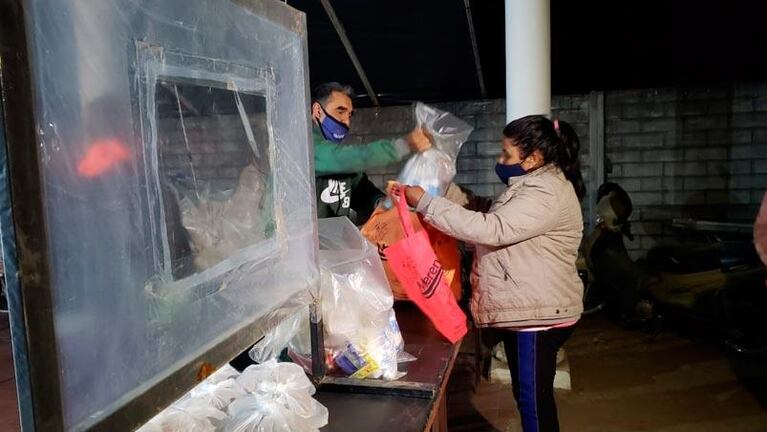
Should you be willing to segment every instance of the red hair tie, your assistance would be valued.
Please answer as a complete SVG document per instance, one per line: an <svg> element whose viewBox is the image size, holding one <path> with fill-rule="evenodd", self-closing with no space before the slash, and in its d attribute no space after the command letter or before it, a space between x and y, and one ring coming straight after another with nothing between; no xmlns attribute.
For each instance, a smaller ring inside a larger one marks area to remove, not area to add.
<svg viewBox="0 0 767 432"><path fill-rule="evenodd" d="M554 123L554 129L559 136L560 133L559 120L554 120L553 125Z"/></svg>

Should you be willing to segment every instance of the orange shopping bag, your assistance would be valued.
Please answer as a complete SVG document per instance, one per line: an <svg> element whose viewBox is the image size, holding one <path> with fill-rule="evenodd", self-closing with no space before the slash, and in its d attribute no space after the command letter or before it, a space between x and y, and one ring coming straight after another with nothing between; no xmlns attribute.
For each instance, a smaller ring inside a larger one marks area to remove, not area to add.
<svg viewBox="0 0 767 432"><path fill-rule="evenodd" d="M415 231L426 230L432 248L443 267L443 275L457 301L461 299L461 257L456 240L423 222L421 216L413 212L408 212ZM369 240L378 246L379 251L383 251L391 244L395 243L404 237L401 220L397 209L393 207L387 210L379 207L361 229L362 234ZM384 254L381 253L382 263L395 300L408 300L407 294L392 271Z"/></svg>
<svg viewBox="0 0 767 432"><path fill-rule="evenodd" d="M427 234L425 230L414 232L403 189L397 204L397 208L405 235L403 239L385 248L384 253L388 260L390 267L405 290L410 300L414 302L432 322L438 331L452 343L459 341L467 333L466 316L458 305L443 275L443 269L432 248Z"/></svg>

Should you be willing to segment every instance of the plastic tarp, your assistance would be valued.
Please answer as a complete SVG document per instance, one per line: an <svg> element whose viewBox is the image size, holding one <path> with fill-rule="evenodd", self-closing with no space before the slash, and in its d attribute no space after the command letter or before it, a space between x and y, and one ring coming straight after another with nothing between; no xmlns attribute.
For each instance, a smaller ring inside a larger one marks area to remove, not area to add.
<svg viewBox="0 0 767 432"><path fill-rule="evenodd" d="M229 1L191 0L105 0L91 3L73 0L29 0L24 7L31 66L49 255L55 332L65 429L84 429L113 412L129 400L249 323L264 322L264 330L311 302L319 279L307 97L306 38L302 16L275 2L254 2L251 12Z"/></svg>

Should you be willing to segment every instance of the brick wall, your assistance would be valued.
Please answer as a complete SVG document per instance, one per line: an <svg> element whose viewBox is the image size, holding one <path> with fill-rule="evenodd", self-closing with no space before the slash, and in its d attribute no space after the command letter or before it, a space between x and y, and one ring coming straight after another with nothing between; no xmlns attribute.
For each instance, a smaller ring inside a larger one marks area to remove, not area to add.
<svg viewBox="0 0 767 432"><path fill-rule="evenodd" d="M606 178L622 185L631 195L635 207L633 227L638 238L627 244L635 257L660 242L673 241L676 237L669 224L671 218L691 218L705 220L753 223L758 205L767 186L767 84L733 84L713 87L651 89L607 92L605 103L605 144L608 161Z"/></svg>
<svg viewBox="0 0 767 432"><path fill-rule="evenodd" d="M238 115L221 115L211 117L197 116L184 118L185 135L178 118L163 119L158 122L161 164L166 175L192 176L191 166L194 166L194 175L198 182L210 182L212 190L223 189L232 189L236 186L242 169L254 159L254 154L248 143L241 119ZM264 156L268 150L268 133L265 126L267 121L262 113L248 116L258 147ZM269 171L267 159L261 158L264 163L259 165L264 171Z"/></svg>

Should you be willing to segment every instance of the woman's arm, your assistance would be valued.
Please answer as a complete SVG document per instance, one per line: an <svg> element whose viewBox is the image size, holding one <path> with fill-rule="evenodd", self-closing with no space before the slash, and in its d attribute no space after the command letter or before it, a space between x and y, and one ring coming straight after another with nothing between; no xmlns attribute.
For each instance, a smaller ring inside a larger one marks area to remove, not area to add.
<svg viewBox="0 0 767 432"><path fill-rule="evenodd" d="M523 241L544 233L553 228L558 220L559 204L554 191L540 183L531 181L523 186L518 193L492 213L479 212L468 210L444 198L425 195L418 201L417 211L425 215L426 221L441 231L462 241L490 246L505 246Z"/></svg>
<svg viewBox="0 0 767 432"><path fill-rule="evenodd" d="M461 206L466 209L479 212L488 212L492 204L492 198L474 195L474 193L469 189L468 189L451 182L445 194L445 198Z"/></svg>

